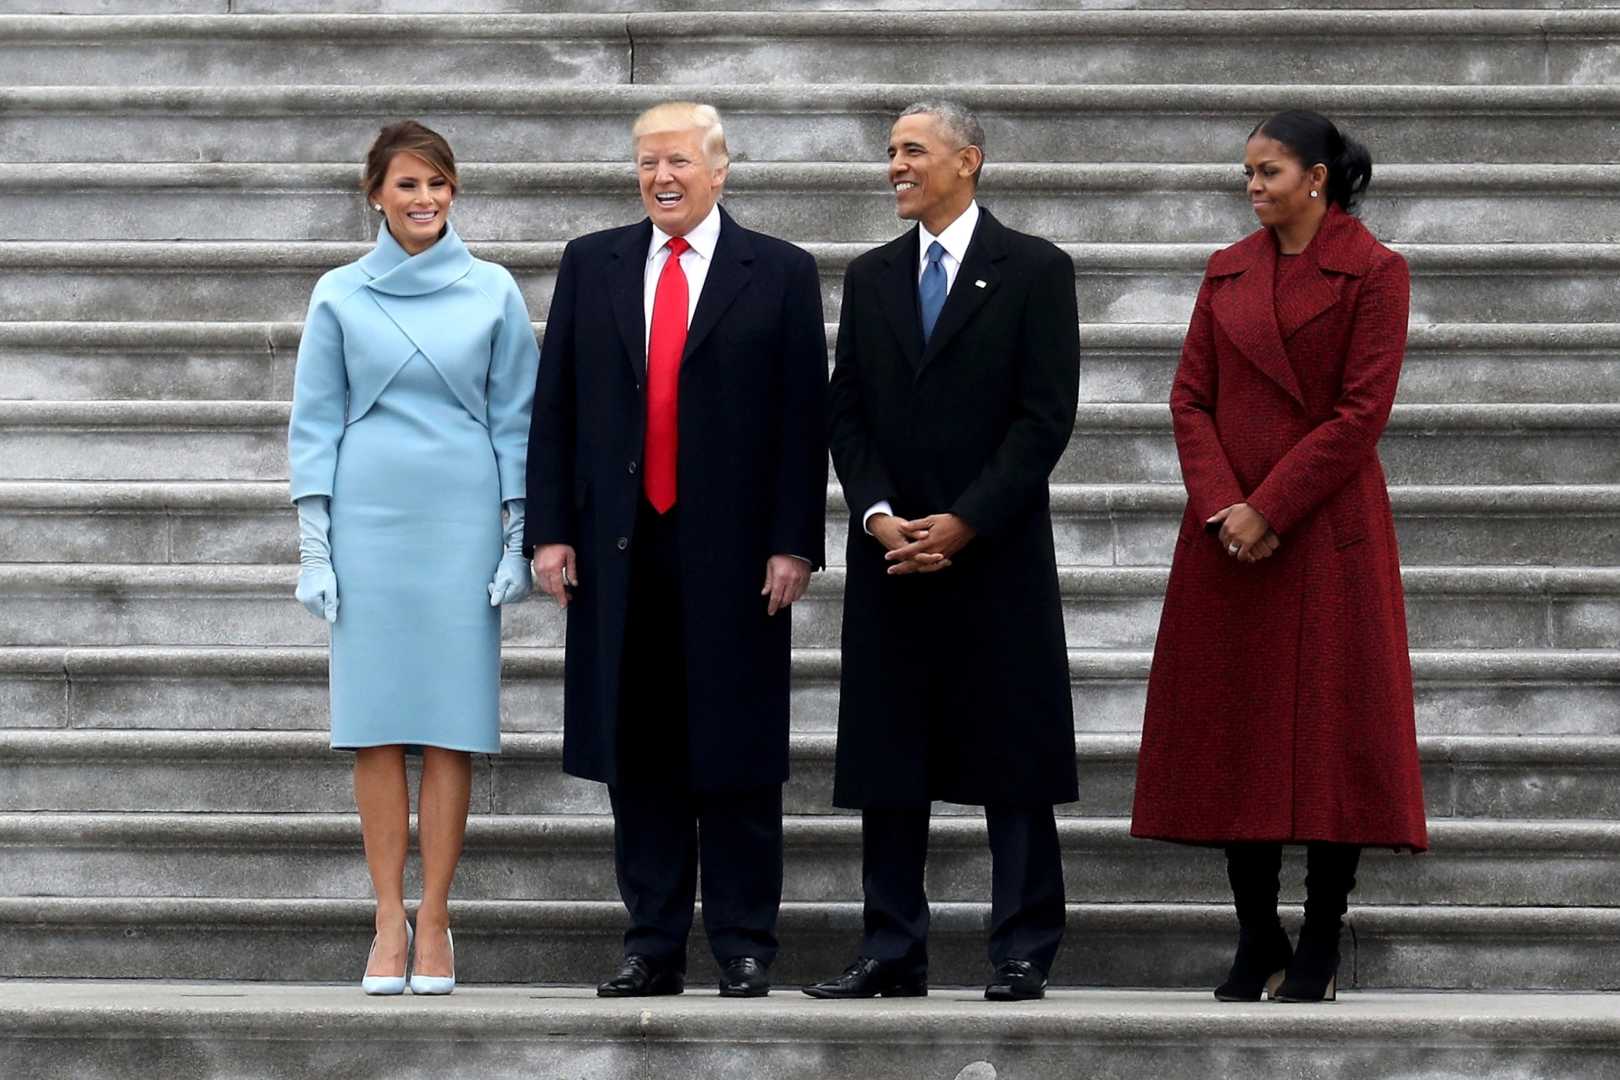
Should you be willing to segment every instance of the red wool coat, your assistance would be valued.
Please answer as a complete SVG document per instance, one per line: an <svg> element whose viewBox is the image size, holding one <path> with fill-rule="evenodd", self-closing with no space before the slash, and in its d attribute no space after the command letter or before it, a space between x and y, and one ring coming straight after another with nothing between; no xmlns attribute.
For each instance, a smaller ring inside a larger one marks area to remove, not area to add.
<svg viewBox="0 0 1620 1080"><path fill-rule="evenodd" d="M1424 850L1427 843L1399 557L1385 478L1375 449L1396 395L1408 321L1409 275L1404 259L1377 242L1359 221L1333 207L1309 248L1277 280L1277 244L1267 228L1212 256L1198 296L1169 403L1188 502L1180 527L1149 682L1132 826L1133 836L1193 843L1331 841ZM1239 501L1259 511L1282 540L1277 553L1247 565L1228 556L1205 520Z"/></svg>

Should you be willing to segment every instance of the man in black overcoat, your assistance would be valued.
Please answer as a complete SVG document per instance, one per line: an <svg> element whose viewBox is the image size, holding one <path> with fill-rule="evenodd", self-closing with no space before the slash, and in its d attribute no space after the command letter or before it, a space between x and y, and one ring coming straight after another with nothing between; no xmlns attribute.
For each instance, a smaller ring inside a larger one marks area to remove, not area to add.
<svg viewBox="0 0 1620 1080"><path fill-rule="evenodd" d="M788 609L824 562L827 362L817 266L807 251L740 226L718 205L729 161L719 115L709 106L670 102L643 113L632 130L646 220L573 240L563 253L542 349L529 445L526 537L538 584L567 609L564 770L608 785L615 821L615 870L630 919L621 969L597 989L604 997L680 993L700 864L704 923L727 996L759 996L768 992L782 882L782 786L788 774L790 619Z"/></svg>
<svg viewBox="0 0 1620 1080"><path fill-rule="evenodd" d="M817 998L926 994L928 908L924 877L931 799L984 806L993 858L990 999L1040 998L1064 930L1065 900L1053 805L1077 798L1072 702L1047 484L1072 432L1078 395L1078 322L1073 261L1052 243L1013 231L976 204L974 194L983 159L984 133L970 112L953 102L929 102L906 109L891 131L889 176L901 216L919 227L853 261L847 271L831 389L831 451L851 513L842 637L842 674L834 802L863 812L864 937L858 960L843 975L805 989Z"/></svg>

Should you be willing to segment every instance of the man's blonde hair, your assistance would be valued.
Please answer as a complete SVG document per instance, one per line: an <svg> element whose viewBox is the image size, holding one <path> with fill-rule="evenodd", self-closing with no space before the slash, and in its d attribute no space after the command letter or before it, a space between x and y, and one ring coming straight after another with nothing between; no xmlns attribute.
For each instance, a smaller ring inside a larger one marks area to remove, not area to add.
<svg viewBox="0 0 1620 1080"><path fill-rule="evenodd" d="M701 149L713 165L729 165L729 153L720 116L714 107L706 104L684 101L672 101L654 105L639 115L632 126L633 143L650 134L678 131L696 130L702 133Z"/></svg>

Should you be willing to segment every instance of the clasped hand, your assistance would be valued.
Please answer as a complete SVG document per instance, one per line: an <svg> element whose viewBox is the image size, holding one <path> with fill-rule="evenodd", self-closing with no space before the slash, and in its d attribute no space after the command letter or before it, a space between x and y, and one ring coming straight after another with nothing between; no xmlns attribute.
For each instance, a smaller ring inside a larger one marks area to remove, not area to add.
<svg viewBox="0 0 1620 1080"><path fill-rule="evenodd" d="M868 524L869 532L888 549L884 558L891 563L887 571L890 575L939 572L952 565L952 558L976 536L976 529L955 514L943 513L907 521L888 514L873 515Z"/></svg>
<svg viewBox="0 0 1620 1080"><path fill-rule="evenodd" d="M1239 503L1224 508L1207 520L1206 525L1220 524L1218 539L1227 553L1241 562L1254 563L1271 556L1280 546L1280 537L1268 527L1265 517L1245 503Z"/></svg>

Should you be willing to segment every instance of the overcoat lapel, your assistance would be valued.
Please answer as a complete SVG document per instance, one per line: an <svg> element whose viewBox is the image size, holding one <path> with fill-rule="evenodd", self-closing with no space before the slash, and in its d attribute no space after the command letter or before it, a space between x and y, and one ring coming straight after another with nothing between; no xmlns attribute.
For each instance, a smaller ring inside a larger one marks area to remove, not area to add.
<svg viewBox="0 0 1620 1080"><path fill-rule="evenodd" d="M611 303L616 323L636 385L640 387L645 381L646 357L646 319L644 301L645 279L648 250L652 234L651 220L644 220L639 225L629 229L613 250L614 265L609 268Z"/></svg>
<svg viewBox="0 0 1620 1080"><path fill-rule="evenodd" d="M754 258L752 249L741 229L722 208L720 233L711 263L689 327L682 358L683 368L752 277L750 267Z"/></svg>
<svg viewBox="0 0 1620 1080"><path fill-rule="evenodd" d="M1259 370L1303 406L1304 398L1286 353L1278 321L1275 300L1276 244L1268 230L1253 235L1250 241L1220 253L1211 263L1211 273L1238 273L1233 282L1216 292L1211 305L1216 320L1241 353Z"/></svg>
<svg viewBox="0 0 1620 1080"><path fill-rule="evenodd" d="M1000 234L1002 227L987 210L982 208L963 262L947 297L934 330L923 351L921 368L926 368L999 287L1000 275L994 264L1006 256Z"/></svg>
<svg viewBox="0 0 1620 1080"><path fill-rule="evenodd" d="M1357 277L1369 270L1376 241L1359 221L1335 206L1330 208L1318 232L1290 275L1280 294L1277 312L1281 334L1286 340L1302 327L1337 304L1343 293L1346 276Z"/></svg>
<svg viewBox="0 0 1620 1080"><path fill-rule="evenodd" d="M1338 284L1323 273L1313 244L1310 252L1302 256L1280 284L1277 292L1276 311L1280 335L1285 339L1292 337L1295 332L1338 302L1340 291Z"/></svg>
<svg viewBox="0 0 1620 1080"><path fill-rule="evenodd" d="M884 248L886 268L880 279L880 305L911 368L915 371L921 367L923 351L917 289L919 238L919 230L914 226L909 233Z"/></svg>

